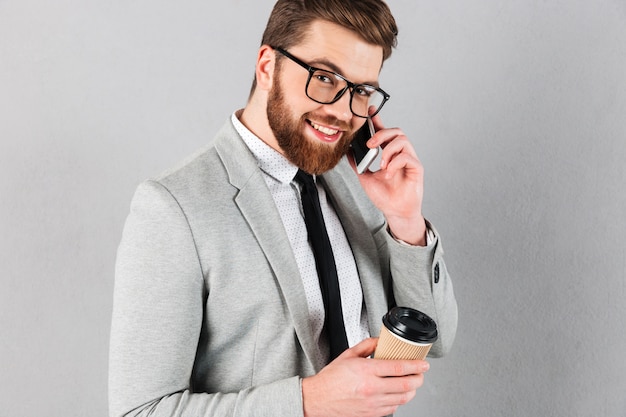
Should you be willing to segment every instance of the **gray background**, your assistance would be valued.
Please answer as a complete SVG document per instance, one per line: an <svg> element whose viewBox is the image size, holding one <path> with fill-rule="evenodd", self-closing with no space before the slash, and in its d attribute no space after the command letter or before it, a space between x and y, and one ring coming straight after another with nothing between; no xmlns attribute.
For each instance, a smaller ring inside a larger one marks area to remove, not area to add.
<svg viewBox="0 0 626 417"><path fill-rule="evenodd" d="M399 412L399 416L626 416L625 246L626 226L626 3L622 0L569 1L503 0L389 0L400 26L400 46L385 66L380 83L393 97L382 113L385 125L402 127L413 142L426 168L426 213L442 234L460 308L460 325L454 350L447 358L431 361L432 368L415 400ZM0 416L105 416L107 357L115 253L134 188L142 179L158 173L208 142L232 111L245 105L261 33L273 2L253 0L223 2L189 1L0 0Z"/></svg>

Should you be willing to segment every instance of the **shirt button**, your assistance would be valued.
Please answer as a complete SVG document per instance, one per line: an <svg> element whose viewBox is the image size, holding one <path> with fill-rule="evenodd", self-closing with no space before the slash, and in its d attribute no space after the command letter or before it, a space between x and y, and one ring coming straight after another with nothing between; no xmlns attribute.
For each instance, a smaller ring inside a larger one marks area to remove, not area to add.
<svg viewBox="0 0 626 417"><path fill-rule="evenodd" d="M434 282L436 285L439 281L439 263L437 263L434 268Z"/></svg>

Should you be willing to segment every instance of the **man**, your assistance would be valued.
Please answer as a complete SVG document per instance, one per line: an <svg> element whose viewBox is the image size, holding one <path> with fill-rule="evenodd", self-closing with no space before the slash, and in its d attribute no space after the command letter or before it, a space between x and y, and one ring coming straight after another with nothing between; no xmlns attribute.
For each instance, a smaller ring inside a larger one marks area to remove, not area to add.
<svg viewBox="0 0 626 417"><path fill-rule="evenodd" d="M383 315L393 305L411 306L431 316L438 323L439 337L430 354L441 357L451 346L456 330L456 304L443 259L440 238L422 216L423 170L411 144L400 129L385 129L377 113L387 97L377 82L382 64L395 44L397 27L386 5L380 0L279 0L271 14L258 55L254 85L246 108L234 113L210 146L179 167L137 188L118 253L110 354L110 412L112 416L384 416L412 399L429 365L424 361L372 360ZM313 175L334 258L345 345L334 355L335 339L327 325L338 316L326 313L317 264L305 222L303 186L293 179L300 170ZM380 170L357 175L352 157L346 155L351 138L371 114L377 131L367 146L383 146Z"/></svg>

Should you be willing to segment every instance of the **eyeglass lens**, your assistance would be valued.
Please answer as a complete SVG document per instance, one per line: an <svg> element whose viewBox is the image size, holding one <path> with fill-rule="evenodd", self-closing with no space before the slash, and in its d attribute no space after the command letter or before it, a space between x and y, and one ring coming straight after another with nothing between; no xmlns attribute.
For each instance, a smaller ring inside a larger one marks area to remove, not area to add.
<svg viewBox="0 0 626 417"><path fill-rule="evenodd" d="M346 80L331 72L317 69L311 75L307 88L307 95L312 99L321 103L332 103L348 89L348 84ZM354 86L351 95L350 105L353 113L358 116L364 117L368 117L368 109L373 106L377 111L385 99L384 95L372 86L362 84Z"/></svg>

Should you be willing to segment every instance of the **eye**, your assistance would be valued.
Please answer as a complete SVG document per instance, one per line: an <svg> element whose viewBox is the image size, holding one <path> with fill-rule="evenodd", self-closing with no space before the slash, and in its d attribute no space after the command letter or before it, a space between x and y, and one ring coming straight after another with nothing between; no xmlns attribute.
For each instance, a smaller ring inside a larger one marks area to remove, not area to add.
<svg viewBox="0 0 626 417"><path fill-rule="evenodd" d="M321 70L317 70L313 73L312 78L318 85L326 87L334 88L340 81L336 74L327 71Z"/></svg>
<svg viewBox="0 0 626 417"><path fill-rule="evenodd" d="M314 75L315 79L320 82L326 84L331 84L333 83L333 79L327 74L326 73L316 72Z"/></svg>
<svg viewBox="0 0 626 417"><path fill-rule="evenodd" d="M354 94L362 97L367 98L371 96L376 91L374 87L366 85L356 85L354 89Z"/></svg>

